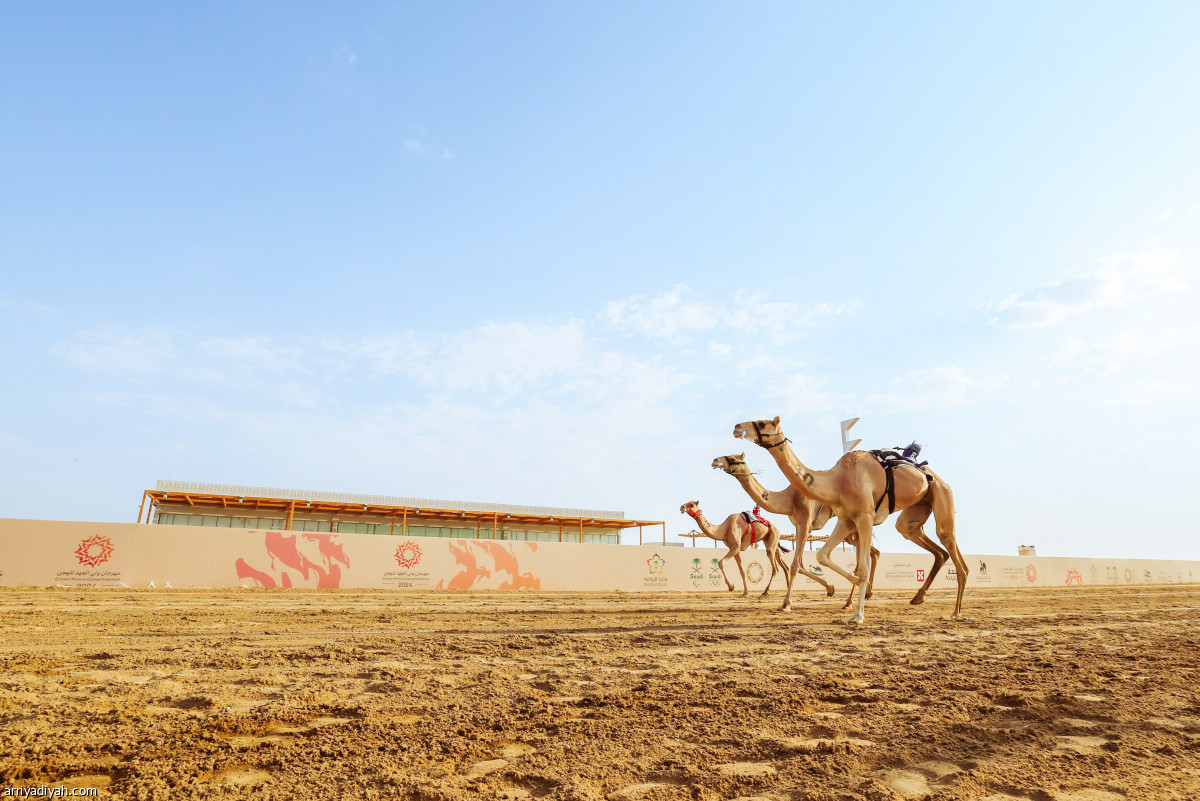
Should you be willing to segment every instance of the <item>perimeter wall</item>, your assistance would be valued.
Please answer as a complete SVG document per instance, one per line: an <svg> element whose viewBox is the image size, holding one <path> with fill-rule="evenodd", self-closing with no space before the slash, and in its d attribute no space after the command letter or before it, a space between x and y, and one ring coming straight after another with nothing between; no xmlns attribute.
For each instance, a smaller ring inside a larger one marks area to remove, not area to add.
<svg viewBox="0 0 1200 801"><path fill-rule="evenodd" d="M432 589L503 589L597 591L725 591L717 561L726 549L653 545L627 546L247 530L126 524L0 519L0 586L136 587L181 588L276 587ZM1200 582L1200 562L1117 559L967 555L968 587L1080 586ZM933 563L929 554L882 554L874 586L887 589L917 589ZM771 572L763 549L753 549L741 555L751 592L763 590ZM937 576L934 587L954 587L956 580L951 564ZM835 551L835 562L853 572L854 551ZM850 584L828 569L823 575L839 590ZM739 590L742 584L732 559L725 568ZM798 589L820 590L811 579L804 578ZM815 568L815 552L805 551L805 566Z"/></svg>

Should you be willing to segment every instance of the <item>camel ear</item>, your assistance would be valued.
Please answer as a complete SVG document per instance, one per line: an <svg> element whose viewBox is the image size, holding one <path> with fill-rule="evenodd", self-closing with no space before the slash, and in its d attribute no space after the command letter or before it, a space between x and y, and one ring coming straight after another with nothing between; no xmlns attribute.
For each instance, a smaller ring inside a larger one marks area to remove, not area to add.
<svg viewBox="0 0 1200 801"><path fill-rule="evenodd" d="M773 421L777 426L780 422L780 417L778 416L776 416Z"/></svg>
<svg viewBox="0 0 1200 801"><path fill-rule="evenodd" d="M739 454L739 459L743 461L745 460L745 456L746 456L745 452L741 452L743 453Z"/></svg>

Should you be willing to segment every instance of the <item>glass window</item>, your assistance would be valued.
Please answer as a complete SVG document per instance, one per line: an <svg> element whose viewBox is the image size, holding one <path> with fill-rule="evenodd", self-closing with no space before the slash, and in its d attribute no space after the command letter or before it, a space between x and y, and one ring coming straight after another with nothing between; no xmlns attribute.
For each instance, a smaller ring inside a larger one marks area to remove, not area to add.
<svg viewBox="0 0 1200 801"><path fill-rule="evenodd" d="M217 520L217 526L224 528L231 528L231 519L226 517L218 517Z"/></svg>

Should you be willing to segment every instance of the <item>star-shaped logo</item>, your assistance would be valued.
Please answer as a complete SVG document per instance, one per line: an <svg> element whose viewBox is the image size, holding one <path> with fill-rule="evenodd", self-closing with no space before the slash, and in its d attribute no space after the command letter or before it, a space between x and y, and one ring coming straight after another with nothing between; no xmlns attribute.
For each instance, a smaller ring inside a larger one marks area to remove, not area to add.
<svg viewBox="0 0 1200 801"><path fill-rule="evenodd" d="M83 540L75 552L80 564L95 567L107 561L115 549L109 538L98 535L94 535L93 537Z"/></svg>
<svg viewBox="0 0 1200 801"><path fill-rule="evenodd" d="M1037 582L1037 568L1032 564L1027 566L1025 573L1027 581L1032 584Z"/></svg>
<svg viewBox="0 0 1200 801"><path fill-rule="evenodd" d="M665 565L665 561L656 552L647 562L651 574L661 574Z"/></svg>
<svg viewBox="0 0 1200 801"><path fill-rule="evenodd" d="M394 555L398 565L405 568L411 568L418 564L421 558L421 549L416 543L410 542L404 542L399 545Z"/></svg>

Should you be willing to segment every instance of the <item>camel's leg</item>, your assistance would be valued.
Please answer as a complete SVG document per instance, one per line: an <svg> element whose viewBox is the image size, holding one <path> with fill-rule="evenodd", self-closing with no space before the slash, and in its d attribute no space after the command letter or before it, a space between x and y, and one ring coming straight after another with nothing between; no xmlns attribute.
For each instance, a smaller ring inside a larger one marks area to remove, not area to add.
<svg viewBox="0 0 1200 801"><path fill-rule="evenodd" d="M857 585L851 585L846 598L845 602L842 607L843 610L851 607L853 603ZM858 551L857 537L852 535L846 539L847 544L852 544L855 548L856 560L857 562L857 549Z"/></svg>
<svg viewBox="0 0 1200 801"><path fill-rule="evenodd" d="M735 592L735 586L729 579L725 570L724 563L738 552L736 546L729 546L729 550L718 562L718 566L726 583L728 591ZM740 569L740 559L738 563Z"/></svg>
<svg viewBox="0 0 1200 801"><path fill-rule="evenodd" d="M870 549L871 563L870 574L867 587L866 598L869 599L872 597L874 577L880 556L880 550L872 546Z"/></svg>
<svg viewBox="0 0 1200 801"><path fill-rule="evenodd" d="M764 590L759 597L764 599L768 594L772 583L777 573L777 563L780 558L780 554L777 542L773 544L769 541L764 543L771 568L771 573Z"/></svg>
<svg viewBox="0 0 1200 801"><path fill-rule="evenodd" d="M829 539L817 554L817 559L819 563L841 575L853 584L857 585L859 581L858 577L847 572L833 562L830 556L834 548L848 538L854 530L853 525L840 517Z"/></svg>
<svg viewBox="0 0 1200 801"><path fill-rule="evenodd" d="M925 502L905 509L897 520L896 527L902 536L932 553L934 558L934 564L926 579L910 603L916 605L923 603L926 593L949 555L941 548L924 534L922 527L932 511L933 507Z"/></svg>
<svg viewBox="0 0 1200 801"><path fill-rule="evenodd" d="M796 517L792 518L796 531L795 552L790 568L786 570L787 589L780 611L791 611L791 596L796 576L798 572L803 574L825 587L828 596L834 596L835 588L828 582L821 577L805 569L803 565L803 553L809 533L808 519L805 515L803 518Z"/></svg>
<svg viewBox="0 0 1200 801"><path fill-rule="evenodd" d="M857 560L857 567L856 571L858 595L857 609L846 622L853 625L861 625L865 619L865 604L870 572L870 545L873 529L874 518L872 514L861 513L854 515L854 524L860 546L856 548Z"/></svg>
<svg viewBox="0 0 1200 801"><path fill-rule="evenodd" d="M741 596L744 598L748 596L748 585L742 561L740 557L740 551L734 551L733 557L738 567L743 583L743 592Z"/></svg>
<svg viewBox="0 0 1200 801"><path fill-rule="evenodd" d="M870 550L871 560L870 574L867 585L866 598L871 599L873 592L873 581L880 554L879 550L872 546ZM852 605L855 587L851 587L846 600L842 608L844 609L848 608ZM855 543L857 557L857 543Z"/></svg>
<svg viewBox="0 0 1200 801"><path fill-rule="evenodd" d="M961 613L962 602L968 574L967 564L958 547L955 530L955 514L952 493L948 485L939 480L934 486L933 503L936 531L938 538L948 551L955 566L958 589L956 603L951 619L957 619Z"/></svg>

